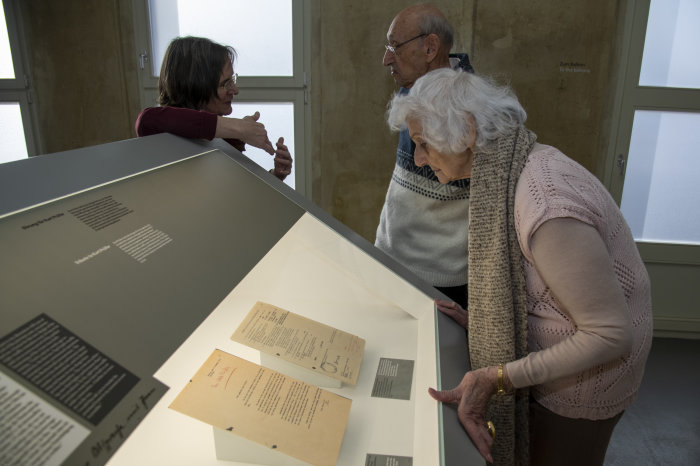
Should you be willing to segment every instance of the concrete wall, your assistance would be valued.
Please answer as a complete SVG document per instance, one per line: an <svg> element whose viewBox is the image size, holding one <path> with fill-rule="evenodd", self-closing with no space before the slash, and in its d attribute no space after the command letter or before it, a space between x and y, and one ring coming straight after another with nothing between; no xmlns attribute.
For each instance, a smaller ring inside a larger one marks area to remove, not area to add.
<svg viewBox="0 0 700 466"><path fill-rule="evenodd" d="M107 0L94 1L78 0L30 0L21 2L23 26L28 44L30 74L34 90L34 101L37 108L40 143L44 153L51 153L126 139L135 137L133 125L139 109L138 94L138 80L135 60L127 60L134 56L133 33L129 1Z"/></svg>
<svg viewBox="0 0 700 466"><path fill-rule="evenodd" d="M394 165L397 135L390 133L384 119L387 104L396 87L393 79L382 63L387 30L397 11L416 2L394 0L382 1L357 0L349 2L318 2L313 21L312 53L313 177L313 196L316 203L373 243L381 208ZM452 21L456 34L454 49L472 54L472 16L474 2L436 1L438 5Z"/></svg>
<svg viewBox="0 0 700 466"><path fill-rule="evenodd" d="M433 2L448 16L456 31L455 51L468 53L477 72L491 76L514 87L529 115L528 124L537 134L540 142L556 146L594 172L608 142L606 111L613 87L614 46L617 35L616 14L619 2L606 0L570 1L465 0ZM385 107L396 86L382 62L387 28L396 12L415 2L356 0L349 2L317 2L314 12L312 89L313 137L313 189L315 202L372 242L381 208L394 163L394 153L397 136L390 133L384 121Z"/></svg>

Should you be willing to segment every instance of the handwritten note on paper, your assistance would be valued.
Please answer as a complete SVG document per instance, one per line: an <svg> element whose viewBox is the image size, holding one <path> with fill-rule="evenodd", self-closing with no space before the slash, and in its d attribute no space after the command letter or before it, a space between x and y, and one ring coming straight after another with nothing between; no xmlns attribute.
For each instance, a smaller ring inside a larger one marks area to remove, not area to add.
<svg viewBox="0 0 700 466"><path fill-rule="evenodd" d="M319 373L352 385L356 385L364 352L365 340L356 336L263 302L257 302L230 339Z"/></svg>
<svg viewBox="0 0 700 466"><path fill-rule="evenodd" d="M170 408L232 433L290 456L315 465L334 465L337 460L352 401L346 398L289 377L216 349L170 406Z"/></svg>

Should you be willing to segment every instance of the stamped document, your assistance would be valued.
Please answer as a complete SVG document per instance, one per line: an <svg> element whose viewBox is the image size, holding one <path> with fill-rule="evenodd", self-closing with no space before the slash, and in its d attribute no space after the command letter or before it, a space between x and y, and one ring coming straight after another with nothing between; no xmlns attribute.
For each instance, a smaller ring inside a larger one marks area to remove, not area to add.
<svg viewBox="0 0 700 466"><path fill-rule="evenodd" d="M356 386L365 346L365 340L356 336L263 302L257 302L232 336L233 340L318 373Z"/></svg>
<svg viewBox="0 0 700 466"><path fill-rule="evenodd" d="M276 372L216 349L170 406L170 408L299 460L316 465L335 465L338 457L351 405L351 400Z"/></svg>

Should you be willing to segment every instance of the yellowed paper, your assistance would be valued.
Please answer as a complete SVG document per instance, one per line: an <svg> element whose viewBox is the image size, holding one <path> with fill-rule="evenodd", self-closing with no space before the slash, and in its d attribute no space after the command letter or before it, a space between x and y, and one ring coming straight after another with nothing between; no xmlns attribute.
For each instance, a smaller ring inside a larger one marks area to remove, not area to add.
<svg viewBox="0 0 700 466"><path fill-rule="evenodd" d="M356 385L364 352L365 340L353 335L266 303L257 302L232 336L233 340L316 372L352 385Z"/></svg>
<svg viewBox="0 0 700 466"><path fill-rule="evenodd" d="M170 406L170 408L237 435L313 465L335 465L338 457L351 404L351 400L276 372L216 349Z"/></svg>

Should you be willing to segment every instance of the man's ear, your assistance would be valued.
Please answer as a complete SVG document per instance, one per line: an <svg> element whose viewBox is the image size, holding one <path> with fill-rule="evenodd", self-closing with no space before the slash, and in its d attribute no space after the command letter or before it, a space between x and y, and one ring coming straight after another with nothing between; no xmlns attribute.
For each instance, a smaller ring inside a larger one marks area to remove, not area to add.
<svg viewBox="0 0 700 466"><path fill-rule="evenodd" d="M467 136L467 140L464 142L468 149L473 149L475 145L477 136L476 131L476 123L475 119L473 115L469 113L465 113L465 117L467 121L468 132Z"/></svg>
<svg viewBox="0 0 700 466"><path fill-rule="evenodd" d="M440 41L437 35L433 33L427 35L424 42L426 53L426 61L429 63L433 61L437 56L438 51L440 47Z"/></svg>

